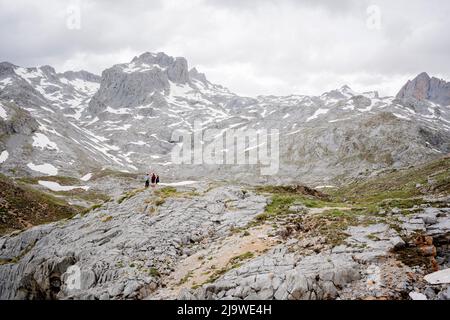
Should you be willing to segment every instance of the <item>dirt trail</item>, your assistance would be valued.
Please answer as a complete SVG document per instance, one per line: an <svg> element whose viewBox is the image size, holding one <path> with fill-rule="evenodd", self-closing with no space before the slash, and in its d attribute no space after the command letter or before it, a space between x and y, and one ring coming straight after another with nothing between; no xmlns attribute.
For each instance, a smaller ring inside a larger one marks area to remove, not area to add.
<svg viewBox="0 0 450 320"><path fill-rule="evenodd" d="M181 261L176 265L176 270L164 279L165 288L160 289L157 298L175 298L184 287L188 289L206 283L217 271L231 268L230 260L231 259L250 252L253 258L260 255L278 243L278 237L270 237L269 234L273 233L274 229L270 223L266 223L231 235L212 244L205 249L201 250ZM319 214L327 210L337 209L340 210L350 210L352 207L324 207L322 208L309 208L308 214Z"/></svg>
<svg viewBox="0 0 450 320"><path fill-rule="evenodd" d="M205 283L218 270L230 268L230 260L235 257L245 254L249 252L253 254L252 258L261 254L271 247L277 244L276 238L268 236L273 229L270 225L264 224L239 233L236 233L213 244L208 249L201 250L181 261L177 266L175 271L164 280L166 288L161 290L158 294L163 297L174 298L179 293L182 288L188 288Z"/></svg>

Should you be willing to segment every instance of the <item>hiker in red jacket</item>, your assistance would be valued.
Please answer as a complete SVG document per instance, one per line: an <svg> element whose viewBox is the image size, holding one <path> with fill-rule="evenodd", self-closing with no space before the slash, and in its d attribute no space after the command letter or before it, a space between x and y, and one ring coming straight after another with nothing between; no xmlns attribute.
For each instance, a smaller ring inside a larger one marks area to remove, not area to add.
<svg viewBox="0 0 450 320"><path fill-rule="evenodd" d="M151 176L151 181L152 187L155 187L157 182L155 181L157 181L157 177L155 173L153 172Z"/></svg>

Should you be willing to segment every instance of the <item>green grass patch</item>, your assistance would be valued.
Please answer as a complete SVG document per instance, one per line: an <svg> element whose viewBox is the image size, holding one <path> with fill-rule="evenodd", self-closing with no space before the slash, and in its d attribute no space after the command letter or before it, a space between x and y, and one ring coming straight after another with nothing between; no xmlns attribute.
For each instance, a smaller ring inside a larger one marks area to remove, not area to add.
<svg viewBox="0 0 450 320"><path fill-rule="evenodd" d="M251 252L246 252L242 254L231 258L226 265L226 266L213 272L208 279L204 284L214 282L224 274L229 271L236 268L240 267L245 261L253 258L254 254Z"/></svg>
<svg viewBox="0 0 450 320"><path fill-rule="evenodd" d="M48 193L35 189L31 186L16 182L10 178L0 174L0 199L2 199L0 206L0 235L15 230L22 230L24 226L23 220L32 225L37 225L60 220L70 218L82 211L81 207L70 205L63 199L58 198Z"/></svg>
<svg viewBox="0 0 450 320"><path fill-rule="evenodd" d="M47 192L58 196L71 197L88 202L93 203L101 201L105 202L110 200L109 196L103 193L96 191L90 190L86 190L79 188L68 191L47 191ZM58 183L61 185L71 185L76 186L81 185L80 180L76 178L64 176L43 176L41 177L24 177L16 179L19 184L24 186L31 185L38 185L38 181L50 181Z"/></svg>
<svg viewBox="0 0 450 320"><path fill-rule="evenodd" d="M178 193L176 188L169 186L168 187L164 187L160 189L155 190L155 194L162 197L171 197L177 194Z"/></svg>
<svg viewBox="0 0 450 320"><path fill-rule="evenodd" d="M130 179L137 179L139 176L139 174L133 173L123 172L110 169L105 169L103 170L99 170L94 172L92 178L91 176L91 180L95 180L100 179L107 177L112 177Z"/></svg>
<svg viewBox="0 0 450 320"><path fill-rule="evenodd" d="M328 200L329 196L321 191L305 186L301 185L285 185L279 186L268 185L264 186L256 187L256 191L262 193L281 194L302 195L318 199Z"/></svg>
<svg viewBox="0 0 450 320"><path fill-rule="evenodd" d="M168 198L179 197L190 197L199 196L198 192L192 191L179 191L174 187L169 186L159 189L155 190L154 194L164 199Z"/></svg>
<svg viewBox="0 0 450 320"><path fill-rule="evenodd" d="M18 182L28 184L38 184L39 179L40 180L45 181L50 181L58 183L62 185L73 185L75 186L80 184L80 180L76 178L72 177L64 176L40 176L38 177L22 177L15 180Z"/></svg>
<svg viewBox="0 0 450 320"><path fill-rule="evenodd" d="M192 278L193 274L193 271L189 271L182 279L181 278L178 284L179 285L181 285L185 283L191 278Z"/></svg>
<svg viewBox="0 0 450 320"><path fill-rule="evenodd" d="M146 188L139 188L127 192L118 199L117 202L120 204L124 201L131 198L140 193L146 190Z"/></svg>
<svg viewBox="0 0 450 320"><path fill-rule="evenodd" d="M398 208L402 209L411 208L428 202L421 198L408 198L406 199L388 199L381 201L379 205L380 205L381 208Z"/></svg>
<svg viewBox="0 0 450 320"><path fill-rule="evenodd" d="M315 235L325 236L328 244L329 244L333 247L342 244L348 236L345 232L349 226L360 225L368 225L376 222L375 220L363 210L344 210L330 209L318 214L312 216L304 221L306 230L308 229Z"/></svg>
<svg viewBox="0 0 450 320"><path fill-rule="evenodd" d="M295 212L290 211L289 207L293 205L299 205L303 204L308 208L340 207L342 206L346 206L346 204L323 200L321 199L316 199L302 195L278 193L272 195L271 203L266 206L265 212L260 214L255 217L255 220L258 222L264 221L275 217L284 215L288 214L292 214Z"/></svg>
<svg viewBox="0 0 450 320"><path fill-rule="evenodd" d="M95 204L86 209L82 212L82 215L84 215L92 211L102 207L104 205L102 204L98 203L100 204Z"/></svg>
<svg viewBox="0 0 450 320"><path fill-rule="evenodd" d="M165 203L167 199L172 198L187 198L199 195L195 192L191 191L178 191L176 188L169 186L159 189L156 190L152 193L156 196L155 197L145 200L146 203L154 205L155 207L159 207ZM155 209L153 206L153 213ZM126 196L123 197L126 198Z"/></svg>
<svg viewBox="0 0 450 320"><path fill-rule="evenodd" d="M450 158L446 157L423 165L400 170L392 169L377 177L354 182L337 190L330 191L331 196L339 201L349 201L362 204L372 203L378 203L388 199L408 199L424 195L422 194L437 193L450 194ZM418 204L416 203L398 203L404 206Z"/></svg>
<svg viewBox="0 0 450 320"><path fill-rule="evenodd" d="M343 217L347 215L348 214L344 211L336 209L332 209L324 212L324 214L328 215L332 217Z"/></svg>
<svg viewBox="0 0 450 320"><path fill-rule="evenodd" d="M109 201L112 199L110 197L103 193L90 190L85 191L85 190L78 188L79 189L74 189L70 191L62 191L52 192L53 194L67 197L71 197L86 201L91 203L100 201L105 202Z"/></svg>
<svg viewBox="0 0 450 320"><path fill-rule="evenodd" d="M164 204L165 203L165 199L161 197L157 197L159 198L155 199L154 203L156 206L160 206Z"/></svg>
<svg viewBox="0 0 450 320"><path fill-rule="evenodd" d="M229 263L231 263L231 265L236 265L237 263L241 263L243 261L250 259L254 257L254 254L251 252L246 252L242 254L234 257L229 260Z"/></svg>
<svg viewBox="0 0 450 320"><path fill-rule="evenodd" d="M157 271L159 270L153 267L151 267L148 272L149 275L153 277L160 277L161 275L159 271Z"/></svg>

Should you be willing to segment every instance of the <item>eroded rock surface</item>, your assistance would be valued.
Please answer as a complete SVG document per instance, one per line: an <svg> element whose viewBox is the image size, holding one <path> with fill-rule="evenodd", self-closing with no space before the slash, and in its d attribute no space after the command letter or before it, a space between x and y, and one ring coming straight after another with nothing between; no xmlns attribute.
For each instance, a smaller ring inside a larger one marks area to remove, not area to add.
<svg viewBox="0 0 450 320"><path fill-rule="evenodd" d="M144 297L148 295L159 286L161 276L172 271L178 259L196 250L197 245L208 243L212 239L226 235L230 228L243 226L264 210L267 199L249 192L244 193L239 187L218 187L200 196L167 198L164 203L156 207L151 203L154 197L148 189L120 203L112 201L83 217L78 216L70 220L35 227L16 236L0 238L0 258L4 262L0 266L0 297L4 299L67 298L89 299L94 298L121 298ZM69 266L77 266L81 274L81 288L77 290L70 290L70 274L66 272Z"/></svg>
<svg viewBox="0 0 450 320"><path fill-rule="evenodd" d="M349 227L344 232L348 235L343 244L332 247L322 245L322 239L315 238L313 243L308 242L306 238L288 240L263 255L251 260L235 269L230 270L217 280L194 290L182 290L177 298L184 299L405 299L412 290L422 291L430 299L444 299L448 285L437 287L427 286L423 278L429 271L414 265L416 261L409 262L403 257L399 257L405 247L414 247L415 259L429 260L432 268L436 250L431 236L429 247L434 249L434 253L428 253L422 244L406 243L404 239L411 235L411 225L416 225L414 230L434 235L437 239L450 234L445 227L449 219L450 208L424 208L421 212L407 217L399 213L389 221L401 221L394 227L386 223L364 224ZM306 254L300 248L313 247L324 249L319 253ZM441 256L441 268L447 267L449 259Z"/></svg>
<svg viewBox="0 0 450 320"><path fill-rule="evenodd" d="M449 267L448 247L450 207L421 206L408 213L395 209L368 216L330 215L327 221L324 216L328 208L316 208L312 210L298 203L289 213L274 220L260 220L261 215L270 201L268 197L240 186L205 186L185 187L158 193L148 189L134 192L119 200L110 201L101 207L82 216L32 228L21 233L0 238L0 298L7 299L277 299L406 299L423 295L428 299L448 299L448 283L430 284L424 278L428 273ZM330 228L333 223L339 228L345 217L348 224L343 230ZM321 233L321 227L330 223L326 232ZM341 236L330 238L330 231Z"/></svg>

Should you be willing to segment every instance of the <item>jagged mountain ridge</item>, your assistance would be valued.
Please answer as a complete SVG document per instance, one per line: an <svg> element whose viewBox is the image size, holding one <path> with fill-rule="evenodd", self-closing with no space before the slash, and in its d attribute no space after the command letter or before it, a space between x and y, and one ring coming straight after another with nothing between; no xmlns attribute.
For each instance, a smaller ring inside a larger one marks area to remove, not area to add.
<svg viewBox="0 0 450 320"><path fill-rule="evenodd" d="M195 166L179 166L171 164L170 151L175 145L170 136L175 129L192 130L194 120L200 120L205 128L213 128L225 131L234 128L275 128L280 130L281 161L279 174L269 179L273 181L300 180L309 183L334 183L344 178L393 167L400 167L425 161L450 152L450 109L425 99L381 97L375 92L356 93L347 86L316 96L295 95L282 97L271 96L241 97L218 85L213 84L194 68L189 69L186 59L171 57L163 53L144 53L130 62L116 65L104 71L101 78L86 72L74 72L56 73L52 67L23 68L7 63L0 64L0 101L5 109L19 107L27 112L40 126L30 128L29 133L5 134L0 143L0 149L8 152L8 157L1 165L1 170L10 175L13 168L23 175L62 174L74 176L81 176L91 171L109 167L120 170L133 171L155 169L168 179L208 177L212 179L244 179L248 182L263 182L268 180L258 176L258 170L247 166L225 167L203 165L201 171ZM13 121L7 115L1 122Z"/></svg>
<svg viewBox="0 0 450 320"><path fill-rule="evenodd" d="M397 95L397 98L407 98L412 97L421 100L425 99L444 106L450 106L450 82L446 82L445 80L434 77L430 77L427 73L423 72L414 79L407 82L402 88Z"/></svg>

